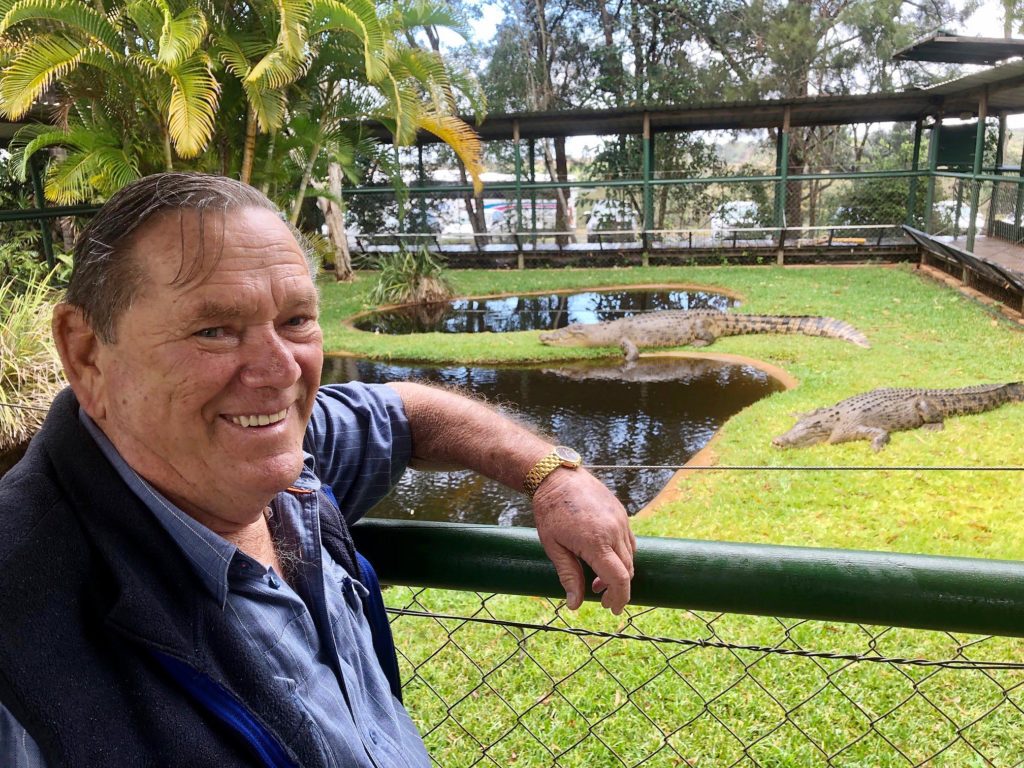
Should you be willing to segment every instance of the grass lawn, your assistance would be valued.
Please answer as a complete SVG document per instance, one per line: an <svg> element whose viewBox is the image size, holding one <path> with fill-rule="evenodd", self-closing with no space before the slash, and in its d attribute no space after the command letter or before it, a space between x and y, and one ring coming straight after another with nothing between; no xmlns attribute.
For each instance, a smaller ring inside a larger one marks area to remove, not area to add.
<svg viewBox="0 0 1024 768"><path fill-rule="evenodd" d="M878 455L864 442L779 452L768 441L793 425L793 415L878 386L949 387L1024 379L1024 333L1018 325L907 268L701 268L597 270L453 271L448 274L461 296L635 284L667 283L724 289L742 297L741 312L827 315L846 320L867 334L873 347L866 350L835 340L794 336L755 336L720 339L708 350L749 356L782 367L800 382L796 388L759 401L726 423L713 446L717 463L730 465L871 466L878 471L694 472L685 477L676 499L634 523L637 534L648 535L1024 559L1024 528L1017 520L1024 496L1021 472L885 471L892 466L1024 466L1024 403L983 414L948 420L944 432L903 431ZM918 764L959 766L1012 764L1024 751L1024 719L1015 686L1024 685L1024 673L968 671L782 657L755 652L538 634L526 638L510 629L401 617L395 624L409 706L435 758L444 766L476 764L484 748L495 764L590 766L646 765L880 766ZM548 601L499 596L482 603L476 594L391 589L387 600L393 607L417 601L431 609L469 615L483 610L506 619L735 643L937 659L963 654L961 636L813 622L784 625L774 618L697 616L688 612L660 610L617 619L587 605L578 615L554 612ZM459 336L439 334L391 337L354 331L342 321L362 309L372 279L365 275L353 286L323 283L325 348L381 359L474 362L549 360L601 355L601 351L543 347L534 332ZM966 656L1010 661L1024 658L1024 642L996 638L968 650Z"/></svg>

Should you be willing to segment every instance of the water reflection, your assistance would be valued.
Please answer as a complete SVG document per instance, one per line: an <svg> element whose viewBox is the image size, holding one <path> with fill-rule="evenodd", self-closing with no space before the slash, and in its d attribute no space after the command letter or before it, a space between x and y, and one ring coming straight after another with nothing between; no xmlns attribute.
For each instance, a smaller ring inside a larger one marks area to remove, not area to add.
<svg viewBox="0 0 1024 768"><path fill-rule="evenodd" d="M576 322L591 323L615 319L639 313L665 309L715 309L723 311L738 304L735 300L721 294L702 291L672 290L610 290L528 296L518 296L484 299L460 299L447 303L411 307L370 314L355 322L355 326L361 330L391 334L430 332L460 333L550 330Z"/></svg>
<svg viewBox="0 0 1024 768"><path fill-rule="evenodd" d="M506 412L512 412L581 452L587 465L681 465L704 446L721 424L738 411L783 386L755 367L705 360L660 358L641 361L624 372L616 361L591 361L550 368L461 366L437 367L380 363L351 358L336 358L325 361L324 382L412 380L458 386L483 397ZM371 512L374 517L455 521L509 525L533 525L532 512L523 496L470 472L438 473L409 470L395 491ZM644 506L668 482L673 470L594 470L612 488L631 514Z"/></svg>

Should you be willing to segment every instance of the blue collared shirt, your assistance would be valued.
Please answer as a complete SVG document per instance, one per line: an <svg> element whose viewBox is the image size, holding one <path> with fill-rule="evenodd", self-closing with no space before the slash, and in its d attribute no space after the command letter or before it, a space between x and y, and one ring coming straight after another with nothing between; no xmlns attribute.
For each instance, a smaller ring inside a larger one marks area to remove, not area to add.
<svg viewBox="0 0 1024 768"><path fill-rule="evenodd" d="M289 579L269 569L180 510L130 468L99 428L81 411L81 419L111 464L177 543L206 590L296 698L319 729L325 765L377 768L430 765L424 745L402 704L394 698L374 653L369 626L361 607L367 590L329 556L321 543L317 492L322 482L329 484L347 521L354 522L391 489L408 463L412 443L399 395L387 386L351 384L326 386L320 389L305 439L305 463L299 478L291 488L278 494L270 505L269 525ZM6 709L0 706L0 764L17 768L45 768L37 746Z"/></svg>

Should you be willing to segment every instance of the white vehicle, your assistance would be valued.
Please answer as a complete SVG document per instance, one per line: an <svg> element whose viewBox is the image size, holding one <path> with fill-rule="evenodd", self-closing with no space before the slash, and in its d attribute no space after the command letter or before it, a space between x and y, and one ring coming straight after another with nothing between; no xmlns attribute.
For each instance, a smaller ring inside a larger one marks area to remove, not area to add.
<svg viewBox="0 0 1024 768"><path fill-rule="evenodd" d="M640 229L639 217L633 205L627 201L611 200L596 200L591 209L584 216L586 231L590 233L605 231L636 231Z"/></svg>
<svg viewBox="0 0 1024 768"><path fill-rule="evenodd" d="M710 227L714 236L719 237L731 236L732 230L756 228L760 226L759 216L760 212L758 204L752 200L740 200L721 203L710 216Z"/></svg>

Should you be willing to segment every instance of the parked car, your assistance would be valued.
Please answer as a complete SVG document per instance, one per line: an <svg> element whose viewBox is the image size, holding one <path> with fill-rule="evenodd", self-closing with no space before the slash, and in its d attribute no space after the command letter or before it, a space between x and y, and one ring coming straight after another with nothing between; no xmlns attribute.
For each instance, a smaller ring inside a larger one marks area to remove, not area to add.
<svg viewBox="0 0 1024 768"><path fill-rule="evenodd" d="M956 218L957 200L942 200L934 203L933 207L932 226L935 232L941 234L952 234ZM960 214L956 228L960 234L966 233L970 225L970 206L969 201L965 200L960 205ZM986 225L985 216L979 211L975 218L976 231L983 232Z"/></svg>
<svg viewBox="0 0 1024 768"><path fill-rule="evenodd" d="M588 233L604 231L636 231L640 229L640 222L637 212L632 204L627 201L611 200L596 200L590 211L584 215L585 226Z"/></svg>
<svg viewBox="0 0 1024 768"><path fill-rule="evenodd" d="M716 208L710 217L710 227L714 237L727 237L732 235L734 229L750 229L762 226L760 219L761 212L757 203L752 200L738 200L723 203ZM750 233L756 235L761 233Z"/></svg>

